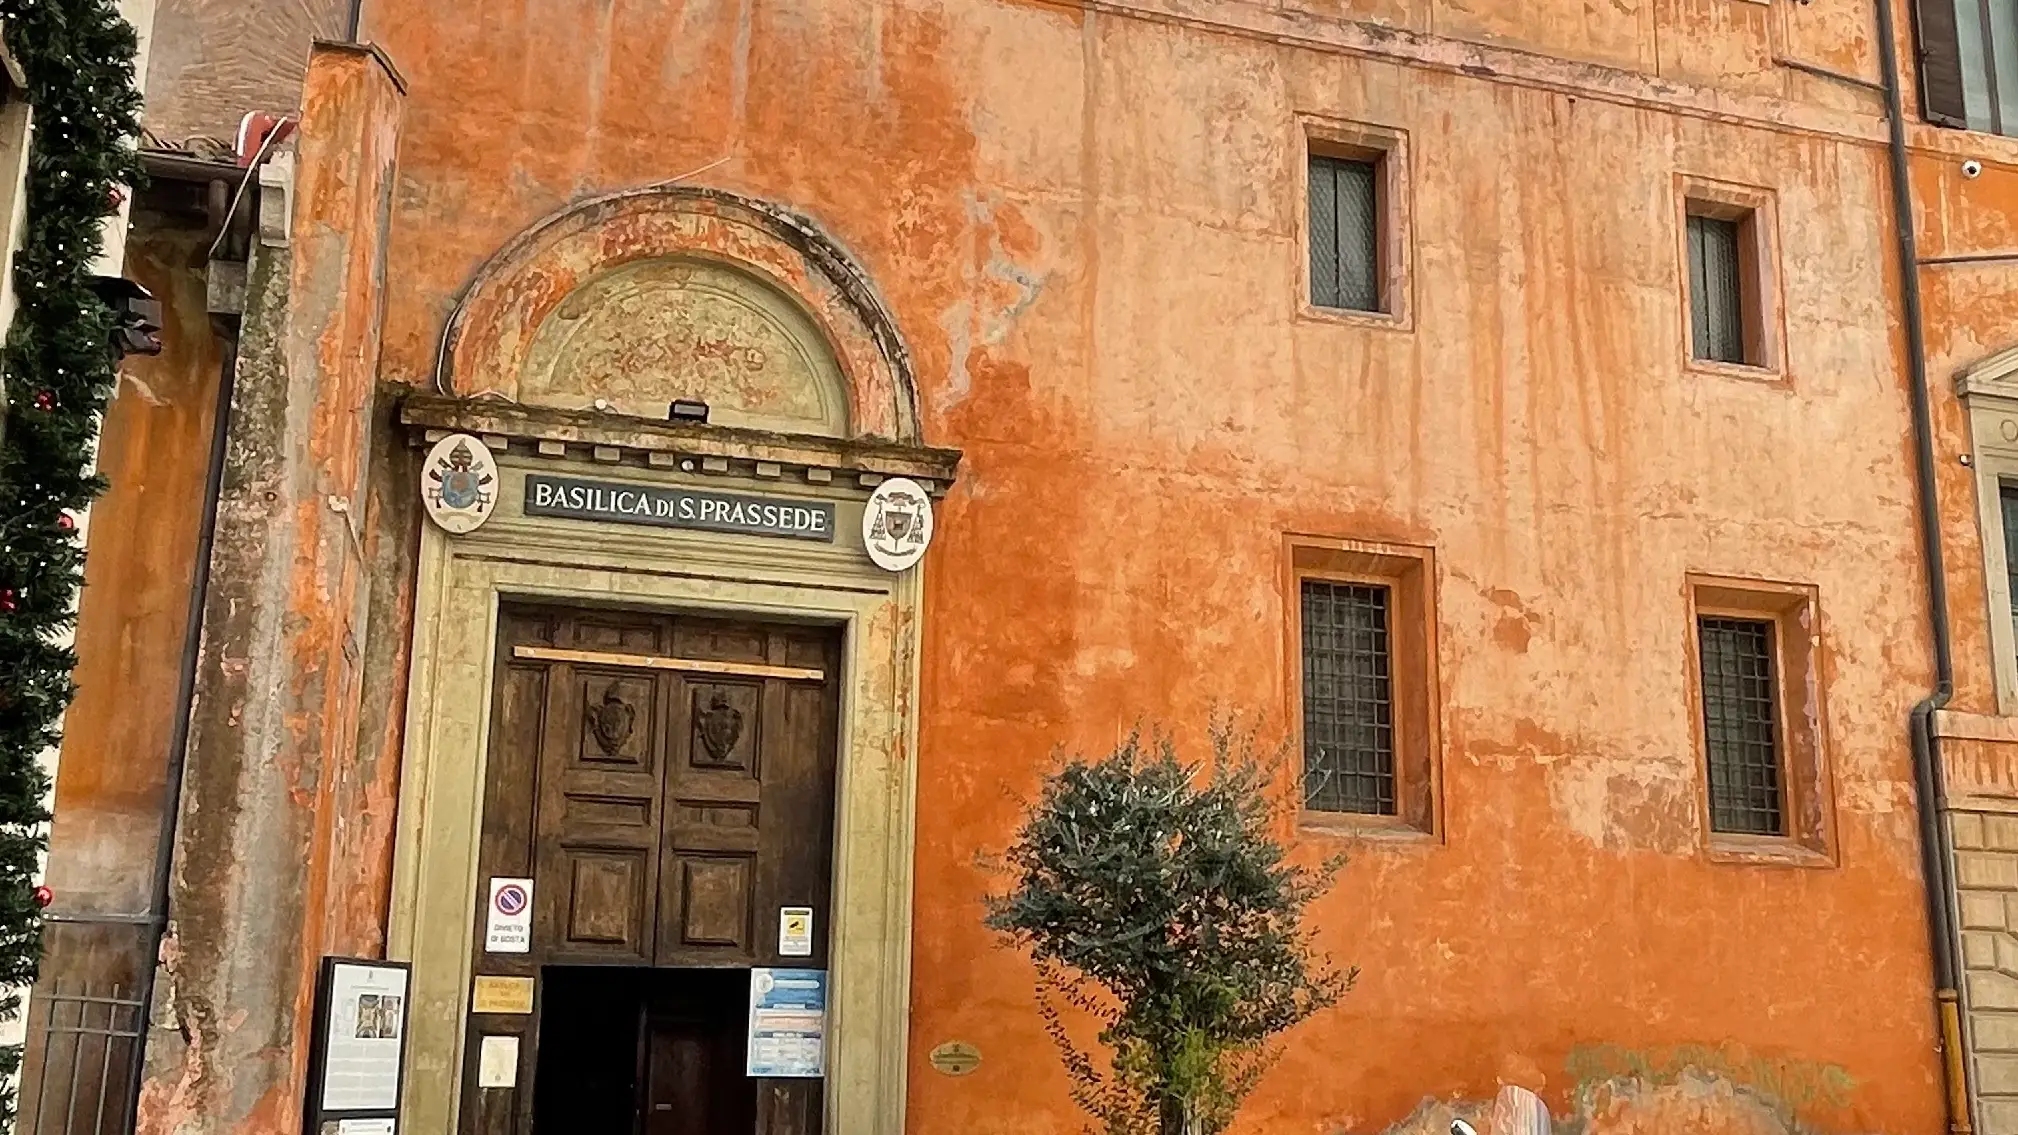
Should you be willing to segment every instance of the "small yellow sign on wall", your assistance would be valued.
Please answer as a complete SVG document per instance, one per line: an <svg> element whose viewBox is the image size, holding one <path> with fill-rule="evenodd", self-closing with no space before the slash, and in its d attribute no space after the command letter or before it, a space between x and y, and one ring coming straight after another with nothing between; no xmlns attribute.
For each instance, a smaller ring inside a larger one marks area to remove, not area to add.
<svg viewBox="0 0 2018 1135"><path fill-rule="evenodd" d="M534 997L534 980L529 977L480 975L475 978L471 1012L495 1014L529 1014L533 1011Z"/></svg>

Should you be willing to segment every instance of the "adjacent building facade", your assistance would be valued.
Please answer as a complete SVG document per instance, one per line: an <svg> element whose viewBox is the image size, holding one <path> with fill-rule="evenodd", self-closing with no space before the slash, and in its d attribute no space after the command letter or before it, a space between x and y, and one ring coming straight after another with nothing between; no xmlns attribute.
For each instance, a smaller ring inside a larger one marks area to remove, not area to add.
<svg viewBox="0 0 2018 1135"><path fill-rule="evenodd" d="M1995 5L1656 0L1498 5L1455 0L572 0L454 12L411 0L293 6L161 0L148 67L153 185L136 203L128 270L167 304L166 352L133 362L109 417L53 829L49 958L32 1004L23 1132L296 1132L311 1093L318 967L330 955L407 962L401 1132L1065 1132L1083 1126L1035 1005L1032 968L981 925L995 863L1056 748L1099 753L1138 722L1164 722L1194 754L1220 706L1289 746L1294 854L1349 862L1312 916L1323 949L1363 973L1346 1001L1291 1033L1239 1131L1435 1133L1512 1081L1586 1132L2018 1132L2018 197L2018 141L2002 136ZM743 1075L753 970L827 973L824 1076Z"/></svg>

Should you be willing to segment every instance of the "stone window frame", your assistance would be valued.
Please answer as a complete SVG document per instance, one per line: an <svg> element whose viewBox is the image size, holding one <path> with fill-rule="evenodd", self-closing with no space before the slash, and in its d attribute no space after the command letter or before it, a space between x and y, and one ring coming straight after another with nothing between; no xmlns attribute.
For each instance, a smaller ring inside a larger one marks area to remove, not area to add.
<svg viewBox="0 0 2018 1135"><path fill-rule="evenodd" d="M1434 547L1291 533L1284 540L1282 592L1285 612L1286 717L1291 726L1295 802L1299 830L1309 834L1330 834L1406 842L1443 842L1441 689L1438 676L1439 626L1436 604L1438 580ZM1393 815L1317 812L1303 808L1303 713L1302 584L1306 580L1375 585L1389 589L1390 681L1393 701L1397 812Z"/></svg>
<svg viewBox="0 0 2018 1135"><path fill-rule="evenodd" d="M1675 179L1675 238L1677 254L1681 360L1685 371L1777 385L1787 384L1785 313L1776 193L1771 189L1681 173ZM1740 363L1696 358L1693 337L1694 299L1689 270L1688 217L1703 216L1739 222L1739 231L1747 361Z"/></svg>
<svg viewBox="0 0 2018 1135"><path fill-rule="evenodd" d="M1408 132L1404 129L1309 113L1296 115L1294 184L1298 275L1296 282L1298 313L1302 319L1394 331L1414 330L1413 277L1413 231L1410 187L1411 155ZM1381 311L1366 311L1321 307L1312 302L1310 246L1310 158L1314 156L1367 160L1377 163L1377 199L1381 261Z"/></svg>
<svg viewBox="0 0 2018 1135"><path fill-rule="evenodd" d="M1970 449L1965 461L1973 468L1977 496L1978 528L1996 708L2001 716L2018 716L2018 634L2011 619L2012 601L1999 492L2005 484L2018 485L2018 347L2013 347L1974 364L1957 377L1956 386L1968 423Z"/></svg>
<svg viewBox="0 0 2018 1135"><path fill-rule="evenodd" d="M1708 859L1719 863L1828 868L1839 866L1834 795L1828 747L1824 670L1825 656L1819 588L1808 584L1700 573L1688 574L1687 673L1692 765L1698 783L1697 802L1702 851ZM1712 825L1699 620L1720 617L1765 621L1774 623L1775 707L1785 834L1763 835L1717 832Z"/></svg>

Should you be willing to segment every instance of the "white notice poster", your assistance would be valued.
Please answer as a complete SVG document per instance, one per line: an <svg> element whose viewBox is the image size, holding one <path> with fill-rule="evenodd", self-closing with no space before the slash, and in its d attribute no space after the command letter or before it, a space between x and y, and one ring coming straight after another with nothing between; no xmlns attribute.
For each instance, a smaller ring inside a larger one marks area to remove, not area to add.
<svg viewBox="0 0 2018 1135"><path fill-rule="evenodd" d="M324 1111L391 1111L397 1107L403 1044L407 972L401 968L345 963L334 964L330 985L331 999L321 1104Z"/></svg>
<svg viewBox="0 0 2018 1135"><path fill-rule="evenodd" d="M519 1060L519 1037L507 1035L484 1035L481 1040L479 1052L478 1088L510 1088L516 1086L516 1076Z"/></svg>
<svg viewBox="0 0 2018 1135"><path fill-rule="evenodd" d="M347 1119L339 1121L337 1125L337 1135L395 1135L395 1120L391 1118L370 1118L366 1119Z"/></svg>
<svg viewBox="0 0 2018 1135"><path fill-rule="evenodd" d="M490 896L486 922L485 951L493 953L527 953L530 949L533 880L526 878L495 878L490 879Z"/></svg>

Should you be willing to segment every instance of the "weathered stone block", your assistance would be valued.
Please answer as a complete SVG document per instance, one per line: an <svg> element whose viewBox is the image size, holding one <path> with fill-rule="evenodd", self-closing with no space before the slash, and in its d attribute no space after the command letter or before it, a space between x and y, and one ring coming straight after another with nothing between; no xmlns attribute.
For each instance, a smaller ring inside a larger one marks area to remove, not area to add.
<svg viewBox="0 0 2018 1135"><path fill-rule="evenodd" d="M1997 850L2018 851L2018 816L2006 815L1990 815L1981 817L1983 828L1983 846Z"/></svg>
<svg viewBox="0 0 2018 1135"><path fill-rule="evenodd" d="M1987 931L1970 931L1963 934L1963 960L1966 967L1973 969L1991 969L1997 966L1997 934Z"/></svg>
<svg viewBox="0 0 2018 1135"><path fill-rule="evenodd" d="M2002 929L2006 924L2006 905L2002 894L1964 893L1961 897L1961 916L1963 926L1968 929Z"/></svg>
<svg viewBox="0 0 2018 1135"><path fill-rule="evenodd" d="M1971 973L1966 977L1971 1006L1977 1009L2018 1009L2018 979L2000 973L1979 971Z"/></svg>
<svg viewBox="0 0 2018 1135"><path fill-rule="evenodd" d="M1978 1012L1972 1015L1973 1038L1978 1052L2018 1052L2018 1015L1989 1012Z"/></svg>
<svg viewBox="0 0 2018 1135"><path fill-rule="evenodd" d="M1984 1098L1978 1108L1982 1135L2018 1135L2018 1099L2003 1098L1999 1099Z"/></svg>
<svg viewBox="0 0 2018 1135"><path fill-rule="evenodd" d="M2018 1096L2018 1055L1985 1055L1976 1060L1976 1087L1984 1096L2007 1095Z"/></svg>
<svg viewBox="0 0 2018 1135"><path fill-rule="evenodd" d="M1957 858L1957 878L1961 887L2006 890L2018 890L2018 856L1976 852L1960 854Z"/></svg>
<svg viewBox="0 0 2018 1135"><path fill-rule="evenodd" d="M1985 830L1982 816L1971 813L1956 813L1951 818L1953 844L1958 849L1978 849L1985 846Z"/></svg>

